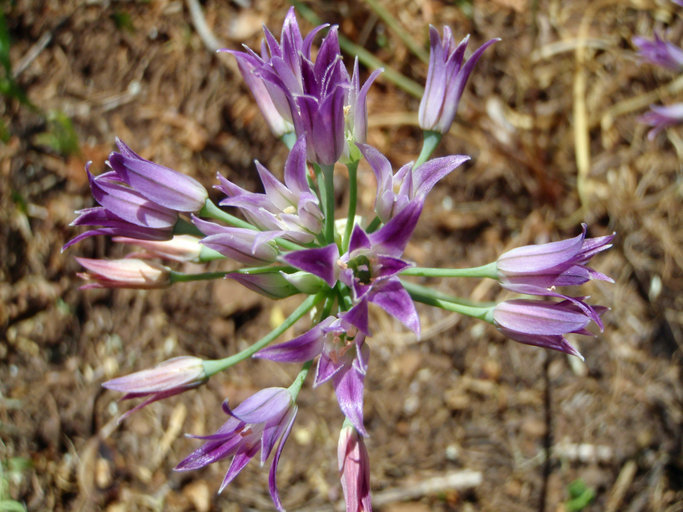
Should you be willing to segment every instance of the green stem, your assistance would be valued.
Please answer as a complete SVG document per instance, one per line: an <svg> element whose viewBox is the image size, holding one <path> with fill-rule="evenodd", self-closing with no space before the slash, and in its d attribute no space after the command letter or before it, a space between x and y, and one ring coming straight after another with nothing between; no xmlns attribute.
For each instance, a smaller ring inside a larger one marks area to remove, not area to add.
<svg viewBox="0 0 683 512"><path fill-rule="evenodd" d="M352 231L354 226L357 203L357 173L358 161L348 163L349 183L349 201L347 218L342 245L343 252L347 251Z"/></svg>
<svg viewBox="0 0 683 512"><path fill-rule="evenodd" d="M268 265L270 266L252 267L243 268L232 271L232 273L236 273L250 275L265 274L270 273L274 273L282 271L288 273L296 270L292 267L286 266L280 266Z"/></svg>
<svg viewBox="0 0 683 512"><path fill-rule="evenodd" d="M201 244L201 246L198 258L199 262L207 262L222 259L226 259L226 257L220 253Z"/></svg>
<svg viewBox="0 0 683 512"><path fill-rule="evenodd" d="M288 389L291 395L293 401L296 401L298 394L299 393L313 362L314 361L310 360L305 363L297 376L293 382Z"/></svg>
<svg viewBox="0 0 683 512"><path fill-rule="evenodd" d="M202 232L193 224L181 217L180 216L174 227L173 232L174 235L191 235L200 237L204 236Z"/></svg>
<svg viewBox="0 0 683 512"><path fill-rule="evenodd" d="M222 210L209 199L207 199L205 204L198 214L201 217L205 217L217 220L220 220L232 226L242 228L254 230L259 230L250 223L236 217Z"/></svg>
<svg viewBox="0 0 683 512"><path fill-rule="evenodd" d="M381 220L377 215L370 223L366 228L365 231L368 233L372 233L378 229L381 224Z"/></svg>
<svg viewBox="0 0 683 512"><path fill-rule="evenodd" d="M419 156L412 169L414 169L426 162L429 158L439 143L442 137L442 133L435 131L424 131L423 136L423 145Z"/></svg>
<svg viewBox="0 0 683 512"><path fill-rule="evenodd" d="M321 165L324 182L324 193L325 199L324 203L325 211L325 218L324 235L327 243L334 243L334 207L335 203L334 198L334 181L333 177L334 167L333 165Z"/></svg>
<svg viewBox="0 0 683 512"><path fill-rule="evenodd" d="M309 297L301 303L297 309L281 324L254 344L238 353L223 359L217 360L208 360L203 362L205 373L209 377L250 357L261 349L265 347L282 334L308 312L326 296L327 291L325 291Z"/></svg>
<svg viewBox="0 0 683 512"><path fill-rule="evenodd" d="M424 93L424 88L416 82L406 77L396 70L388 66L364 48L352 42L340 33L338 37L341 49L347 53L358 57L359 61L371 69L376 69L383 68L383 77L393 83L400 88L417 98L421 98ZM306 19L313 25L322 25L321 21L315 13L302 2L298 0L291 0L291 2L301 14Z"/></svg>
<svg viewBox="0 0 683 512"><path fill-rule="evenodd" d="M187 274L175 271L170 271L170 280L172 284L180 282L187 282L204 280L208 280L219 279L224 278L227 272L211 272L191 274Z"/></svg>
<svg viewBox="0 0 683 512"><path fill-rule="evenodd" d="M402 281L403 285L410 295L413 300L429 305L433 306L483 320L493 324L493 310L496 305L479 304L467 303L468 301L461 300L421 286Z"/></svg>
<svg viewBox="0 0 683 512"><path fill-rule="evenodd" d="M291 150L297 139L296 134L295 132L290 132L283 134L281 137L282 142L286 145L289 150Z"/></svg>
<svg viewBox="0 0 683 512"><path fill-rule="evenodd" d="M414 267L405 269L401 272L401 276L439 277L441 278L454 277L487 278L498 279L497 263L493 262L482 266L469 268L452 269L432 268Z"/></svg>

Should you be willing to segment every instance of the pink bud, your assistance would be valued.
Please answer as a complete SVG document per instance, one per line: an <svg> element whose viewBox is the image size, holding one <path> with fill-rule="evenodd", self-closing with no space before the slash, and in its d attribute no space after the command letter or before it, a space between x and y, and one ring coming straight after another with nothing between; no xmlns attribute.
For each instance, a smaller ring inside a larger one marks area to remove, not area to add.
<svg viewBox="0 0 683 512"><path fill-rule="evenodd" d="M105 388L125 393L123 399L143 397L148 397L145 401L129 411L120 418L123 419L133 412L151 403L183 392L203 384L208 378L204 369L202 360L193 356L180 356L161 363L155 367L110 380L102 384Z"/></svg>
<svg viewBox="0 0 683 512"><path fill-rule="evenodd" d="M156 257L179 262L198 262L202 247L199 242L199 238L189 235L175 235L171 240L163 241L147 240L125 237L115 237L112 241L131 245L135 245L145 250L147 252L136 253L131 257L142 258L152 258Z"/></svg>
<svg viewBox="0 0 683 512"><path fill-rule="evenodd" d="M94 288L131 288L142 289L163 288L170 285L170 271L167 267L138 259L129 259L107 260L84 258L75 258L88 272L77 274L82 278L95 281L82 286L83 289Z"/></svg>
<svg viewBox="0 0 683 512"><path fill-rule="evenodd" d="M338 445L338 463L347 512L371 512L369 457L363 439L352 425L342 427Z"/></svg>

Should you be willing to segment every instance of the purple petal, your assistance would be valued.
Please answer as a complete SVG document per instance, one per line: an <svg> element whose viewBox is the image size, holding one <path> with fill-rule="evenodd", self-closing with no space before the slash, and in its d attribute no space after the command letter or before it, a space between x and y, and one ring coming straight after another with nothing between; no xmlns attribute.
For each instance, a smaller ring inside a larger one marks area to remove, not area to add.
<svg viewBox="0 0 683 512"><path fill-rule="evenodd" d="M144 159L135 153L118 138L116 143L123 154L112 153L109 157L109 162L112 167L126 183L150 200L172 210L184 212L195 212L200 210L208 197L207 191L197 180L166 167Z"/></svg>
<svg viewBox="0 0 683 512"><path fill-rule="evenodd" d="M348 418L359 433L367 435L363 422L363 405L364 375L357 371L352 367L346 367L334 375L333 380L338 403L344 415Z"/></svg>
<svg viewBox="0 0 683 512"><path fill-rule="evenodd" d="M343 320L354 326L365 335L370 335L369 324L369 320L367 300L364 298L352 308L341 316Z"/></svg>
<svg viewBox="0 0 683 512"><path fill-rule="evenodd" d="M414 201L410 203L385 225L376 232L371 234L369 238L373 246L379 246L386 251L388 255L397 257L401 256L415 228L422 210L422 204L418 201Z"/></svg>
<svg viewBox="0 0 683 512"><path fill-rule="evenodd" d="M220 487L218 493L220 494L225 488L241 471L251 460L256 454L258 450L258 445L239 452L235 455Z"/></svg>
<svg viewBox="0 0 683 512"><path fill-rule="evenodd" d="M267 359L280 362L305 362L311 360L322 352L324 341L324 337L323 328L328 327L334 319L334 317L329 317L324 320L305 333L289 341L263 349L256 353L253 357Z"/></svg>
<svg viewBox="0 0 683 512"><path fill-rule="evenodd" d="M337 281L336 274L336 263L339 258L339 254L337 246L333 243L321 248L306 249L287 253L280 257L283 261L295 267L317 276L324 280L332 288Z"/></svg>
<svg viewBox="0 0 683 512"><path fill-rule="evenodd" d="M374 288L370 291L368 300L378 305L388 313L397 319L416 334L419 339L420 333L420 324L418 315L413 302L409 294L403 287L397 278L390 278L389 280L382 282L380 286Z"/></svg>
<svg viewBox="0 0 683 512"><path fill-rule="evenodd" d="M287 422L279 444L272 462L269 474L269 489L271 497L278 511L284 512L280 499L276 481L276 473L282 451L287 440L291 432L296 416L298 409L296 405L295 405L290 413L291 418L289 418Z"/></svg>

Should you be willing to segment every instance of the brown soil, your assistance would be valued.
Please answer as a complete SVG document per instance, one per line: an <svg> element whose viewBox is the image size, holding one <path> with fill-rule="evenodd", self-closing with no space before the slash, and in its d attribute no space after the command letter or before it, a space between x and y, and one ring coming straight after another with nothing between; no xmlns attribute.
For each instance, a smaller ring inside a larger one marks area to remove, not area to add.
<svg viewBox="0 0 683 512"><path fill-rule="evenodd" d="M683 495L681 348L683 312L680 190L683 132L673 129L649 142L638 118L650 104L680 101L680 86L673 75L637 61L630 37L665 29L668 39L681 43L683 9L666 0L434 2L382 0L414 40L425 47L428 24L452 26L457 38L470 32L474 48L492 36L504 39L485 53L463 96L457 122L437 153L468 153L473 160L434 189L406 256L423 266L471 266L487 263L510 247L574 236L585 220L593 237L617 231L616 247L595 259L595 267L617 281L585 286L595 303L610 305L602 335L574 340L586 358L586 365L560 354L517 344L474 320L421 308L424 337L418 342L393 321L373 309L370 367L366 387L366 414L377 511L571 511L569 484L579 478L597 494L585 511L682 511ZM7 477L11 495L32 511L148 511L271 510L266 471L253 462L221 496L216 494L228 461L197 472L174 473L173 466L200 443L183 433L208 434L225 421L219 405L227 396L234 404L262 387L287 385L297 369L265 362L244 362L199 389L148 407L117 426L116 417L130 405L100 386L106 379L146 368L173 356L190 353L206 358L225 357L257 339L297 305L297 299L272 303L226 282L182 284L166 291L80 290L75 256L112 257L126 252L106 239L88 239L61 255L60 246L73 235L73 210L93 205L83 168L88 159L99 173L117 135L147 157L213 185L216 171L256 191L255 157L279 174L287 151L272 138L229 56L209 52L193 25L187 4L177 0L141 2L18 0L5 6L16 80L39 110L60 110L73 121L81 151L67 158L40 142L45 117L12 99L0 105L1 119L12 135L0 149L0 459L27 458L32 467ZM340 488L336 471L336 441L342 418L329 385L300 394L300 413L277 472L284 504L291 510L339 510ZM426 67L366 2L312 2L320 19L340 24L342 33L417 83L424 83ZM369 96L370 141L399 165L417 157L420 141L415 114L419 101L381 77ZM207 25L225 48L258 47L263 22L277 34L288 5L281 0L226 2L209 0L201 5ZM496 284L451 280L429 283L445 291L489 301L503 296ZM481 473L481 483L458 490L451 486L429 487L437 478L468 470ZM361 203L368 209L375 193L372 172L361 171Z"/></svg>

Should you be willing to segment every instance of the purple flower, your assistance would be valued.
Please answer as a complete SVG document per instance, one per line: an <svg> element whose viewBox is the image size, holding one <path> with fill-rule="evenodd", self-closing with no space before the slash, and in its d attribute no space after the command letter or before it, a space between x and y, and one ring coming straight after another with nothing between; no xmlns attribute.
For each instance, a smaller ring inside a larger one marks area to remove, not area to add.
<svg viewBox="0 0 683 512"><path fill-rule="evenodd" d="M356 224L350 238L348 252L340 257L336 245L332 244L323 248L307 249L287 253L281 257L283 261L295 267L315 275L326 281L332 287L339 280L352 289L354 305L344 318L365 334L369 334L368 317L368 302L375 303L400 321L419 336L420 329L419 320L413 301L398 279L397 274L411 265L400 258L415 227L422 209L422 201L414 201L407 204L403 209L378 231L368 235Z"/></svg>
<svg viewBox="0 0 683 512"><path fill-rule="evenodd" d="M228 405L227 399L223 404L223 410L231 418L213 434L206 436L190 436L206 440L204 445L192 453L177 465L175 469L179 471L193 470L201 468L227 457L232 457L232 461L220 488L219 493L227 486L256 454L261 451L260 461L263 465L276 444L280 440L271 465L269 480L270 494L277 509L283 511L276 483L276 470L282 450L292 428L298 409L288 389L272 387L261 390L247 399L233 410Z"/></svg>
<svg viewBox="0 0 683 512"><path fill-rule="evenodd" d="M458 104L466 83L476 63L487 47L500 39L493 39L486 42L465 62L464 55L469 39L468 35L456 46L450 27L445 26L443 30L444 36L442 40L436 28L430 25L430 59L425 91L419 107L419 124L422 129L444 133L448 131L455 117Z"/></svg>
<svg viewBox="0 0 683 512"><path fill-rule="evenodd" d="M307 170L306 157L306 140L302 137L294 145L286 161L284 171L284 184L280 183L260 162L255 163L266 193L254 193L244 190L218 174L220 184L216 187L229 197L220 202L220 206L231 206L240 208L248 221L261 230L277 232L276 237L280 237L300 243L312 242L323 227L323 215L317 198L308 185L306 174Z"/></svg>
<svg viewBox="0 0 683 512"><path fill-rule="evenodd" d="M228 227L200 219L193 215L192 220L195 226L207 236L200 240L201 244L225 256L247 265L261 265L274 262L277 258L279 251L271 241L282 234L276 231L258 231L246 228Z"/></svg>
<svg viewBox="0 0 683 512"><path fill-rule="evenodd" d="M131 150L127 145L117 138L116 142L120 153L113 152L109 157L109 164L118 177L120 179L143 196L154 203L177 212L193 213L202 209L208 197L206 189L196 180L174 170L144 159Z"/></svg>
<svg viewBox="0 0 683 512"><path fill-rule="evenodd" d="M93 196L101 206L78 211L78 216L71 225L102 226L82 233L65 244L62 250L85 238L98 235L121 236L146 240L168 240L172 237L173 229L177 221L179 212L189 213L198 211L203 207L208 195L206 190L196 180L153 162L143 159L117 138L117 143L120 153L112 152L107 163L111 170L96 177L90 173L91 161L85 166Z"/></svg>
<svg viewBox="0 0 683 512"><path fill-rule="evenodd" d="M167 267L154 263L132 258L109 260L82 258L75 258L89 272L77 274L81 278L95 281L82 286L81 289L102 288L122 288L145 289L165 288L171 285L170 271Z"/></svg>
<svg viewBox="0 0 683 512"><path fill-rule="evenodd" d="M159 205L148 199L138 192L123 184L115 172L109 171L95 177L90 172L91 161L87 163L86 169L93 197L101 206L81 210L76 212L78 216L70 225L103 226L85 232L75 237L65 244L62 250L88 237L99 235L114 235L151 240L169 240L172 236L173 228L178 218L177 212Z"/></svg>
<svg viewBox="0 0 683 512"><path fill-rule="evenodd" d="M354 62L353 74L351 78L351 85L347 90L347 94L345 102L346 126L346 135L347 143L344 149L344 155L347 160L357 160L357 155L352 155L352 143L358 144L366 142L367 134L367 96L369 89L372 84L382 71L382 69L374 70L361 88L360 83L360 74L357 56Z"/></svg>
<svg viewBox="0 0 683 512"><path fill-rule="evenodd" d="M632 42L638 49L639 54L641 58L653 64L675 71L683 70L683 50L679 47L663 39L655 32L653 41L639 36L632 37Z"/></svg>
<svg viewBox="0 0 683 512"><path fill-rule="evenodd" d="M615 234L594 238L586 238L587 225L582 223L582 233L571 239L542 244L519 247L506 252L499 257L496 264L498 275L502 285L506 288L519 293L538 294L538 289L547 290L555 287L580 285L592 279L614 282L611 278L588 267L587 263L595 255L610 248Z"/></svg>
<svg viewBox="0 0 683 512"><path fill-rule="evenodd" d="M301 34L295 16L295 12L292 7L285 18L280 43L266 28L260 56L246 47L246 52L231 52L237 59L243 74L255 97L262 98L259 104L267 119L275 117L274 109L285 123L291 122L298 137L306 136L308 160L326 165L333 165L343 153L349 153L345 135L345 126L349 131L351 140L364 141L367 119L365 103L369 86L376 77L378 72L373 73L364 86L360 87L359 76L356 68L352 79L344 67L338 41L338 27L332 27L322 41L315 62L311 57L311 48L314 37L327 25L318 26L304 39ZM282 123L278 118L274 123L276 134ZM257 78L261 78L262 82L257 84Z"/></svg>
<svg viewBox="0 0 683 512"><path fill-rule="evenodd" d="M652 105L649 112L640 117L640 121L654 127L648 133L648 139L652 140L662 131L670 127L683 122L683 103L677 103L667 106L660 106Z"/></svg>
<svg viewBox="0 0 683 512"><path fill-rule="evenodd" d="M583 358L580 353L563 337L568 333L575 333L592 336L590 332L585 327L594 319L573 302L567 300L560 302L546 302L518 299L499 303L492 310L493 323L503 334L521 343L538 346L560 351ZM600 306L591 308L599 317L607 308Z"/></svg>
<svg viewBox="0 0 683 512"><path fill-rule="evenodd" d="M347 425L341 429L337 450L338 458L338 464L347 512L371 512L370 478L369 457L363 438L358 433L354 427Z"/></svg>
<svg viewBox="0 0 683 512"><path fill-rule="evenodd" d="M101 385L108 389L125 393L122 400L143 397L149 397L139 405L123 414L119 420L121 421L134 412L149 404L168 397L176 395L203 384L207 379L202 360L191 356L181 356L163 362L155 367L110 380Z"/></svg>
<svg viewBox="0 0 683 512"><path fill-rule="evenodd" d="M258 70L262 64L259 58L247 53L228 50L218 50L232 54L237 60L238 67L260 110L272 132L278 138L285 134L294 130L291 120L291 116L288 114L286 119L279 111L272 99L263 78L259 75Z"/></svg>
<svg viewBox="0 0 683 512"><path fill-rule="evenodd" d="M429 193L436 183L462 164L471 158L465 155L454 155L430 160L413 170L413 162L404 165L394 176L390 161L379 151L370 145L359 144L358 147L371 166L375 175L377 183L377 191L375 203L375 211L382 222L387 222L398 213L409 203L416 200L423 203Z"/></svg>
<svg viewBox="0 0 683 512"><path fill-rule="evenodd" d="M357 430L365 435L365 429L363 425L363 390L369 352L364 344L365 336L349 323L343 314L340 318L328 317L300 336L287 342L266 348L256 353L254 357L267 359L280 362L306 362L319 356L314 385L317 386L332 379L340 409L353 424Z"/></svg>

